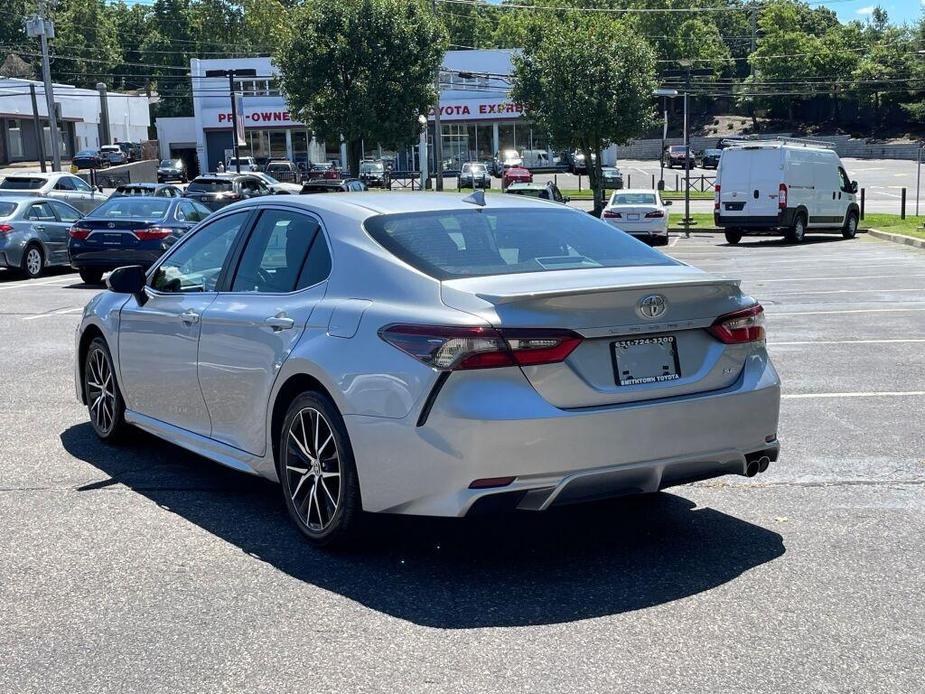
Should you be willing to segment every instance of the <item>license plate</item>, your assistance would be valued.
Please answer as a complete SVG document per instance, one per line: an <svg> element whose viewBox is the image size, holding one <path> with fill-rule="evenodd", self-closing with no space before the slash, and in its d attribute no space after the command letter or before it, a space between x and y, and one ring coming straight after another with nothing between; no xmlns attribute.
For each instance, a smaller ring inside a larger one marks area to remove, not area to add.
<svg viewBox="0 0 925 694"><path fill-rule="evenodd" d="M623 386L664 382L678 380L681 376L675 335L628 339L612 342L611 347L616 385Z"/></svg>
<svg viewBox="0 0 925 694"><path fill-rule="evenodd" d="M639 214L637 213L628 213L626 218L630 221L638 221L639 219Z"/></svg>

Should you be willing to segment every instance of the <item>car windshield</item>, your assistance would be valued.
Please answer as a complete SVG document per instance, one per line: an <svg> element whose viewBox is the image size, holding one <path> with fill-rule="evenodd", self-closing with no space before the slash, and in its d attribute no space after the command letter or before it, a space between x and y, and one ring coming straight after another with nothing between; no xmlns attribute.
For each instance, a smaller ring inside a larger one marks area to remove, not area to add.
<svg viewBox="0 0 925 694"><path fill-rule="evenodd" d="M92 217L106 219L133 219L158 220L165 217L170 205L170 200L148 196L138 197L125 197L112 199L101 205L92 213Z"/></svg>
<svg viewBox="0 0 925 694"><path fill-rule="evenodd" d="M0 189L9 190L39 190L45 183L47 179L38 177L6 177L0 184Z"/></svg>
<svg viewBox="0 0 925 694"><path fill-rule="evenodd" d="M77 152L74 158L85 157L92 157L97 154L97 150L87 149Z"/></svg>
<svg viewBox="0 0 925 694"><path fill-rule="evenodd" d="M657 203L655 194L645 193L619 193L612 196L610 205L653 205Z"/></svg>
<svg viewBox="0 0 925 694"><path fill-rule="evenodd" d="M154 195L155 189L151 187L141 186L119 186L116 190L117 194L125 196L137 196Z"/></svg>
<svg viewBox="0 0 925 694"><path fill-rule="evenodd" d="M163 160L159 163L161 167L169 167L171 168L177 165L180 162L175 162L171 160Z"/></svg>
<svg viewBox="0 0 925 694"><path fill-rule="evenodd" d="M486 168L483 164L475 163L467 163L463 165L462 170L463 172L480 174L485 172Z"/></svg>
<svg viewBox="0 0 925 694"><path fill-rule="evenodd" d="M258 172L254 175L256 175L263 180L268 183L272 185L279 183L279 181L272 176L266 173Z"/></svg>
<svg viewBox="0 0 925 694"><path fill-rule="evenodd" d="M328 163L318 163L314 164L310 167L314 170L327 170L333 168L333 165Z"/></svg>
<svg viewBox="0 0 925 694"><path fill-rule="evenodd" d="M384 167L381 163L375 162L363 162L360 166L360 172L365 173L380 173L384 171Z"/></svg>
<svg viewBox="0 0 925 694"><path fill-rule="evenodd" d="M705 149L705 154L711 156L716 156L721 155L722 151L723 150L717 149L707 149L706 151Z"/></svg>
<svg viewBox="0 0 925 694"><path fill-rule="evenodd" d="M510 186L506 193L538 198L540 197L544 189L539 188L527 187L522 188L518 187Z"/></svg>
<svg viewBox="0 0 925 694"><path fill-rule="evenodd" d="M227 192L233 190L233 184L230 180L212 179L197 179L190 183L186 190L190 192L205 192L210 193Z"/></svg>
<svg viewBox="0 0 925 694"><path fill-rule="evenodd" d="M671 152L683 153L686 149L685 146L681 145L679 146L671 146L670 149Z"/></svg>
<svg viewBox="0 0 925 694"><path fill-rule="evenodd" d="M17 207L17 203L7 202L0 202L0 218L5 218L11 216Z"/></svg>
<svg viewBox="0 0 925 694"><path fill-rule="evenodd" d="M374 239L404 262L439 280L503 274L609 267L673 265L677 263L619 230L588 215L571 210L527 209L519 207L502 209L451 210L379 215L366 219L365 228Z"/></svg>

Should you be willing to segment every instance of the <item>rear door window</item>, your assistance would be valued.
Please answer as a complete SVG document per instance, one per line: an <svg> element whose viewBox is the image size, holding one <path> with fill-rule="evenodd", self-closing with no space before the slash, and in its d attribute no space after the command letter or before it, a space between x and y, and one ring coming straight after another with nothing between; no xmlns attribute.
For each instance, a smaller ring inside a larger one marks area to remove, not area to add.
<svg viewBox="0 0 925 694"><path fill-rule="evenodd" d="M288 210L271 210L262 212L246 245L233 281L231 292L288 293L296 289L314 241L319 234L319 223L309 216Z"/></svg>
<svg viewBox="0 0 925 694"><path fill-rule="evenodd" d="M55 216L50 206L47 202L31 204L27 214L27 219L33 221L52 222L57 221Z"/></svg>
<svg viewBox="0 0 925 694"><path fill-rule="evenodd" d="M59 222L70 223L78 221L81 217L81 213L67 204L57 201L52 200L49 203L56 214Z"/></svg>

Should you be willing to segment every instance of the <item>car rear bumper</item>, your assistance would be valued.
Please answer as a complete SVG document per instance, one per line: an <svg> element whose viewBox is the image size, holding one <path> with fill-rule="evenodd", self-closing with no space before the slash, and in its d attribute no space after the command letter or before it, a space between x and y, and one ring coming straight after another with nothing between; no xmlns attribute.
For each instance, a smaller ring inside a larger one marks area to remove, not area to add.
<svg viewBox="0 0 925 694"><path fill-rule="evenodd" d="M164 249L152 250L125 250L107 249L96 251L70 251L70 266L78 270L83 269L92 269L106 271L128 265L141 265L147 269L164 253Z"/></svg>
<svg viewBox="0 0 925 694"><path fill-rule="evenodd" d="M747 456L763 450L776 460L780 389L778 375L766 356L753 355L734 384L722 390L667 400L567 410L554 407L541 398L519 369L497 369L480 373L451 374L435 399L423 426L417 426L420 413L401 419L348 415L345 419L355 455L365 510L422 515L465 516L475 504L498 499L514 500L513 507L540 511L556 504L653 491L675 484L729 474L745 474ZM515 477L509 485L487 489L469 489L472 481L499 477Z"/></svg>

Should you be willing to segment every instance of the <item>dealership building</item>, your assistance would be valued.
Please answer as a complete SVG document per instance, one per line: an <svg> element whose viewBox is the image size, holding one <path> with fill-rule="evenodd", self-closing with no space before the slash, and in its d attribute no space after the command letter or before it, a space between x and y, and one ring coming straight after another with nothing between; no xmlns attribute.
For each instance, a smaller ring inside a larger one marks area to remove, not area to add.
<svg viewBox="0 0 925 694"><path fill-rule="evenodd" d="M218 162L229 158L232 150L232 122L228 70L235 70L235 90L242 95L246 144L241 149L240 156L252 156L260 162L275 158L286 158L297 162L346 161L346 150L341 142L321 142L289 112L285 99L280 93L275 69L269 56L234 59L195 59L191 61L194 116L187 118L158 118L156 122L162 158L181 157L199 170L214 171ZM441 75L440 113L444 163L447 168L455 168L466 160L488 158L506 148L541 150L548 146L545 134L534 128L523 108L511 101L509 94L513 50L469 50L446 52ZM417 142L395 152L383 152L376 143L364 143L364 155L375 157L386 155L395 157L397 169L418 169L420 165ZM428 130L430 170L433 171L434 116L431 112Z"/></svg>
<svg viewBox="0 0 925 694"><path fill-rule="evenodd" d="M51 157L51 137L43 82L10 78L0 78L0 165L26 161L36 161L39 157L39 134L35 126L30 86L35 87L40 130L46 156ZM58 125L61 158L70 158L75 152L88 148L94 148L107 143L101 142L101 97L97 91L64 84L53 84L54 97L60 119ZM150 123L148 96L108 92L107 98L111 142L139 142L147 140Z"/></svg>

